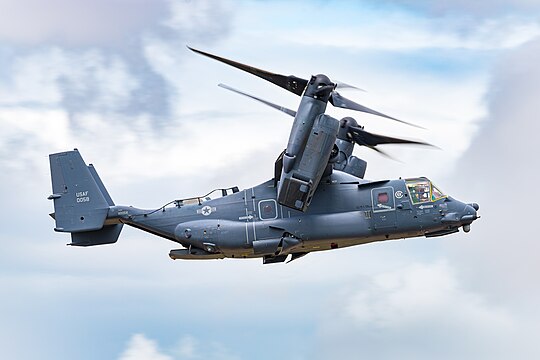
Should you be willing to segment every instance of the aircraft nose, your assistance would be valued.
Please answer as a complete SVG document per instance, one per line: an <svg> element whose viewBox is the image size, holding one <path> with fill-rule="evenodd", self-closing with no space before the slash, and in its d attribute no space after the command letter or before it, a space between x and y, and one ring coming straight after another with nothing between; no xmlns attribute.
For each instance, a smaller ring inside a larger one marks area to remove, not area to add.
<svg viewBox="0 0 540 360"><path fill-rule="evenodd" d="M462 212L461 217L461 221L464 222L471 222L477 219L478 218L476 208L470 204L467 204Z"/></svg>
<svg viewBox="0 0 540 360"><path fill-rule="evenodd" d="M470 226L472 222L479 218L478 214L477 216L477 212L479 209L479 205L476 203L472 203L466 205L462 213L461 220L464 232L469 232L470 230Z"/></svg>
<svg viewBox="0 0 540 360"><path fill-rule="evenodd" d="M459 227L463 227L463 232L469 232L471 223L479 218L477 212L479 208L479 205L475 203L466 204L452 199L450 202L449 211L442 217L441 222L444 224L448 224L452 226Z"/></svg>

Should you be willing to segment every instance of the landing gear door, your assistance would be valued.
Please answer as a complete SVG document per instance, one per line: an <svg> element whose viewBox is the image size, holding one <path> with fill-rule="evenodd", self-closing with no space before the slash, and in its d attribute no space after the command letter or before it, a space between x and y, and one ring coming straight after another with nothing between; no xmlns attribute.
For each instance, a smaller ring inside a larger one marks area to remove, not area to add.
<svg viewBox="0 0 540 360"><path fill-rule="evenodd" d="M371 191L372 204L373 218L372 216L373 228L376 230L396 227L396 223L395 200L393 187L388 186L386 187L376 188Z"/></svg>

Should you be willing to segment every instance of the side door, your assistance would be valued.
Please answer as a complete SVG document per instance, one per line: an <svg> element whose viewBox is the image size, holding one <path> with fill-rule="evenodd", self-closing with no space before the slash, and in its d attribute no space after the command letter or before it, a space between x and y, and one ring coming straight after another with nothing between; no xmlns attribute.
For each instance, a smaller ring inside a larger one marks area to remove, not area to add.
<svg viewBox="0 0 540 360"><path fill-rule="evenodd" d="M372 219L373 230L384 230L394 228L396 227L396 212L394 190L392 186L387 186L385 187L375 188L371 190L372 211L373 214Z"/></svg>

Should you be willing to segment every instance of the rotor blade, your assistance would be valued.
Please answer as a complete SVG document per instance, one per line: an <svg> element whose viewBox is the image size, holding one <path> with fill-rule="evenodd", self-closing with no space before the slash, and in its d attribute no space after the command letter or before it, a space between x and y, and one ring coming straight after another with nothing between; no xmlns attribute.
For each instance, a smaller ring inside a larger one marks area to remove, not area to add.
<svg viewBox="0 0 540 360"><path fill-rule="evenodd" d="M354 141L359 145L371 147L384 144L409 144L429 146L434 146L428 143L420 141L404 139L396 138L383 135L376 134L368 132L361 128L357 127L350 126L349 131Z"/></svg>
<svg viewBox="0 0 540 360"><path fill-rule="evenodd" d="M366 90L357 87L343 82L337 81L333 81L336 85L336 89L353 89L358 90L363 92L367 92Z"/></svg>
<svg viewBox="0 0 540 360"><path fill-rule="evenodd" d="M374 146L370 146L366 145L370 149L375 151L381 155L395 161L399 161L398 160L387 153L379 149Z"/></svg>
<svg viewBox="0 0 540 360"><path fill-rule="evenodd" d="M300 96L304 91L309 81L292 75L288 76L277 74L260 69L221 57L186 46L191 50L197 53L211 58L242 70L264 79L293 93Z"/></svg>
<svg viewBox="0 0 540 360"><path fill-rule="evenodd" d="M330 98L330 102L333 106L348 109L355 110L375 115L387 118L396 121L412 126L419 128L423 127L397 119L384 114L366 107L346 98L342 96L337 92L333 91Z"/></svg>
<svg viewBox="0 0 540 360"><path fill-rule="evenodd" d="M245 96L262 103L273 108L283 112L293 117L295 117L296 116L296 112L287 108L278 105L262 99L248 94L221 83L218 86L236 93Z"/></svg>

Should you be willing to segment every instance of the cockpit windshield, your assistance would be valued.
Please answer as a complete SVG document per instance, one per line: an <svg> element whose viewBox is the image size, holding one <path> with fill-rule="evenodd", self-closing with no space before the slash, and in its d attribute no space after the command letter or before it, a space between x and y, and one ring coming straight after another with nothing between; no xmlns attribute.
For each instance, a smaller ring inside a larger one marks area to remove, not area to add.
<svg viewBox="0 0 540 360"><path fill-rule="evenodd" d="M443 192L438 189L429 179L425 178L417 178L415 179L407 179L406 181L407 189L413 204L425 203L435 201L440 199L446 197Z"/></svg>

